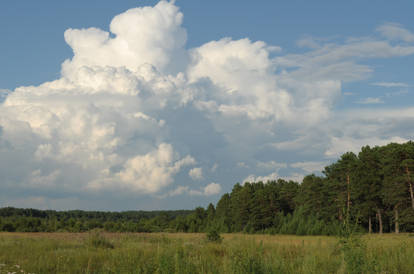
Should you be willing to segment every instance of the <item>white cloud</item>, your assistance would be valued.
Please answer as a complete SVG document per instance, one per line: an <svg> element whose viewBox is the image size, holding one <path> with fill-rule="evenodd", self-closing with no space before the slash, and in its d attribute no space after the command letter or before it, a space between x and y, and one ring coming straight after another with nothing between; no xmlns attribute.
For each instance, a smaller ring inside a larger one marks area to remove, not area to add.
<svg viewBox="0 0 414 274"><path fill-rule="evenodd" d="M243 180L242 179L243 184L247 182L252 183L261 182L266 183L270 181L276 181L279 179L290 181L301 182L305 175L304 174L295 172L296 173L292 173L288 176L280 176L277 172L273 172L269 174L262 176L257 176L252 174L247 177Z"/></svg>
<svg viewBox="0 0 414 274"><path fill-rule="evenodd" d="M401 40L407 42L414 42L414 33L411 32L399 24L395 23L387 23L377 28L377 31L386 38L392 40Z"/></svg>
<svg viewBox="0 0 414 274"><path fill-rule="evenodd" d="M187 57L183 48L186 42L186 32L181 26L183 15L173 2L161 1L153 7L134 8L114 17L110 25L110 31L115 36L111 38L110 33L96 28L80 29L69 29L65 31L65 40L74 51L74 57L70 60L66 60L62 66L62 74L69 78L78 69L84 66L89 67L102 67L106 66L119 67L125 67L131 71L135 71L140 66L144 64L151 64L159 70L163 72L177 72L178 67Z"/></svg>
<svg viewBox="0 0 414 274"><path fill-rule="evenodd" d="M192 157L188 156L182 159L178 159L177 155L175 155L171 145L167 144L160 144L157 150L142 156L140 155L128 160L125 164L122 170L118 174L121 181L135 190L142 192L146 192L153 193L157 192L162 188L169 185L173 181L173 177L182 167L195 164L195 161ZM90 186L94 188L101 186L98 184L94 184Z"/></svg>
<svg viewBox="0 0 414 274"><path fill-rule="evenodd" d="M215 195L220 193L221 192L221 188L220 184L218 184L213 182L211 183L204 188L204 194L207 195Z"/></svg>
<svg viewBox="0 0 414 274"><path fill-rule="evenodd" d="M278 179L281 178L277 172L273 172L273 173L263 176L256 176L252 174L248 176L243 180L242 181L243 183L248 182L252 183L255 182L259 182L261 181L265 183L269 181L273 181Z"/></svg>
<svg viewBox="0 0 414 274"><path fill-rule="evenodd" d="M216 112L228 117L237 117L242 116L251 119L269 118L276 119L282 119L290 115L290 97L288 93L276 86L275 78L272 72L273 66L267 46L263 41L253 42L247 39L243 39L235 41L226 38L218 41L210 42L192 51L192 66L189 67L188 73L191 82L196 82L206 77L219 87L218 93L211 93L211 100L204 100L200 101L199 106L212 112Z"/></svg>
<svg viewBox="0 0 414 274"><path fill-rule="evenodd" d="M194 168L189 171L189 176L194 180L202 180L203 178L202 168Z"/></svg>
<svg viewBox="0 0 414 274"><path fill-rule="evenodd" d="M175 189L167 193L167 194L159 197L164 198L168 196L173 197L171 196L176 196L186 194L193 196L210 196L219 194L221 191L221 185L216 183L212 182L205 187L199 190L190 189L190 187L186 186L179 186Z"/></svg>

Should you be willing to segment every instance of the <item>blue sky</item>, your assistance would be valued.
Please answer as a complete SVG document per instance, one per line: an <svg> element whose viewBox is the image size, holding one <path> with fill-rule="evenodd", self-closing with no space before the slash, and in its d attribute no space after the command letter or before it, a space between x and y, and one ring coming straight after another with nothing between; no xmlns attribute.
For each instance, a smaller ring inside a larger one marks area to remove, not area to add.
<svg viewBox="0 0 414 274"><path fill-rule="evenodd" d="M300 181L304 175L318 171L346 151L357 152L362 145L379 145L410 140L414 133L411 126L414 120L412 71L414 62L414 24L411 12L414 7L412 1L264 1L259 4L249 1L182 1L170 2L146 1L106 1L3 1L0 5L0 62L0 164L0 206L70 209L76 208L109 210L190 208L215 202L237 182L282 178Z"/></svg>

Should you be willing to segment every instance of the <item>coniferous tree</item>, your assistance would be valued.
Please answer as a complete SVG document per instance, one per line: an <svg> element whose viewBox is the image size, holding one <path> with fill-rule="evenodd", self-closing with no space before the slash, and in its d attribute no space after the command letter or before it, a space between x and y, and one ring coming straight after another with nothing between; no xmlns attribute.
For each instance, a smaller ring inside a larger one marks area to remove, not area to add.
<svg viewBox="0 0 414 274"><path fill-rule="evenodd" d="M373 218L378 211L384 207L383 202L383 194L382 196L383 182L382 167L380 159L380 150L378 147L372 148L365 146L358 155L359 160L356 172L356 179L358 183L354 186L356 198L355 204L358 208L360 215L368 222L368 232L372 233L372 224Z"/></svg>

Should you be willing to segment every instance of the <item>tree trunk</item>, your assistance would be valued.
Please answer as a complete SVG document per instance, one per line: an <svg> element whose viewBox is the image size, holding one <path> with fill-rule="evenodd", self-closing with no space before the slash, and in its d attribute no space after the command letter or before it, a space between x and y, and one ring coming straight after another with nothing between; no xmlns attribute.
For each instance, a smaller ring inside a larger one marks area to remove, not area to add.
<svg viewBox="0 0 414 274"><path fill-rule="evenodd" d="M382 216L381 213L380 209L377 209L377 213L379 224L379 233L382 234L383 232Z"/></svg>
<svg viewBox="0 0 414 274"><path fill-rule="evenodd" d="M395 233L397 233L398 235L399 231L399 220L398 209L399 208L395 207Z"/></svg>
<svg viewBox="0 0 414 274"><path fill-rule="evenodd" d="M350 205L350 178L348 173L347 175L347 214L349 217Z"/></svg>
<svg viewBox="0 0 414 274"><path fill-rule="evenodd" d="M413 211L414 209L414 197L412 185L410 177L410 172L408 168L409 167L406 167L406 171L408 179L409 189L411 201Z"/></svg>
<svg viewBox="0 0 414 274"><path fill-rule="evenodd" d="M369 234L373 233L372 232L372 227L371 216L369 216L368 225L369 223Z"/></svg>

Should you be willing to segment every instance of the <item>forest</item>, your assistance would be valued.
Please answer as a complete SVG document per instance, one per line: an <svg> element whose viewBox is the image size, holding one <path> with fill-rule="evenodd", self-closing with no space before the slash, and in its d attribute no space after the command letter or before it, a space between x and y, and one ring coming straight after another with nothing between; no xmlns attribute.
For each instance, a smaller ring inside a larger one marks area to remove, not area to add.
<svg viewBox="0 0 414 274"><path fill-rule="evenodd" d="M364 146L357 155L351 152L344 153L337 161L325 167L320 176L313 174L305 176L302 182L280 180L264 182L248 182L235 184L231 192L223 195L215 206L210 203L207 208L199 207L193 210L165 211L137 211L113 212L83 211L79 210L65 211L9 208L0 208L0 231L41 232L54 232L58 231L81 232L98 228L110 232L205 232L209 231L281 234L312 235L335 235L345 221L352 222L362 232L375 233L396 232L412 232L414 228L414 197L413 193L414 173L414 143L410 141L403 144L391 143L387 145L374 147Z"/></svg>

